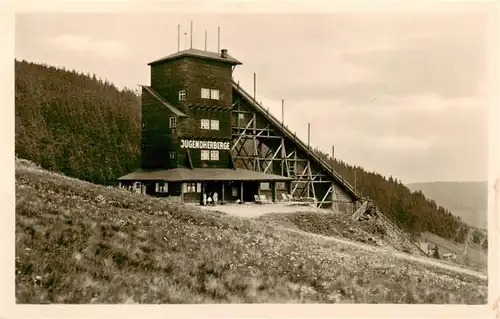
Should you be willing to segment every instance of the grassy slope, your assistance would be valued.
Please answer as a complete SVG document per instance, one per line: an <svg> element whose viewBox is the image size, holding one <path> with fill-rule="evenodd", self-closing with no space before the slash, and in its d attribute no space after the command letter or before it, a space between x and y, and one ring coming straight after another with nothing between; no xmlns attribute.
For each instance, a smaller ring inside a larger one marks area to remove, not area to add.
<svg viewBox="0 0 500 319"><path fill-rule="evenodd" d="M388 255L376 254L320 239L276 229L262 222L232 217L219 213L202 212L167 203L163 200L132 194L114 188L99 186L44 171L26 162L16 161L16 298L19 303L122 303L126 302L159 303L268 302L449 303L486 303L487 283L479 279L397 259Z"/></svg>
<svg viewBox="0 0 500 319"><path fill-rule="evenodd" d="M275 225L304 231L310 233L347 239L352 241L356 241L375 246L388 247L417 256L423 255L419 249L412 245L401 236L393 232L389 232L384 226L374 221L353 221L350 215L340 214L320 214L313 212L299 212L295 213L269 213L260 216L254 219ZM440 261L446 263L455 264L479 271L487 272L487 253L479 250L477 245L470 244L468 251L467 258L465 259L460 258L454 261ZM465 245L453 243L434 235L433 240L429 240L430 243L437 244L441 247L453 247L445 252L455 252L460 255L463 251ZM438 238L441 240L434 240Z"/></svg>
<svg viewBox="0 0 500 319"><path fill-rule="evenodd" d="M303 231L327 236L342 237L353 241L357 241L374 246L385 246L417 255L422 255L418 249L406 242L402 237L392 233L388 233L385 227L374 221L353 221L350 215L344 214L324 214L313 212L299 212L295 213L271 213L260 216L255 220L258 220L279 225L285 225L289 228L299 229Z"/></svg>
<svg viewBox="0 0 500 319"><path fill-rule="evenodd" d="M465 222L473 226L485 229L487 228L487 202L488 194L486 182L431 182L427 183L415 183L406 185L413 191L421 190L425 196L434 200L439 204L450 210L453 214L459 217Z"/></svg>

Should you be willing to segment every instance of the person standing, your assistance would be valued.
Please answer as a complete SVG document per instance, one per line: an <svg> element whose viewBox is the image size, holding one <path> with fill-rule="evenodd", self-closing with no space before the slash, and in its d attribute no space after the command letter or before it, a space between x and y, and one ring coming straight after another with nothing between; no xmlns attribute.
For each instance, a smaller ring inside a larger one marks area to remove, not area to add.
<svg viewBox="0 0 500 319"><path fill-rule="evenodd" d="M213 201L214 207L217 203L218 199L218 193L216 192L214 192L213 197Z"/></svg>
<svg viewBox="0 0 500 319"><path fill-rule="evenodd" d="M207 205L207 195L204 191L203 196L202 205L205 206Z"/></svg>

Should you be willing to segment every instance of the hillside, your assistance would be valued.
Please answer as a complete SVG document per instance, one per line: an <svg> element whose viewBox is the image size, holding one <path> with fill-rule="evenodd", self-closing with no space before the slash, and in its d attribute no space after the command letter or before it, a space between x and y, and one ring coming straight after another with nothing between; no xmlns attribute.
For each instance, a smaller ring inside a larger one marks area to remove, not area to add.
<svg viewBox="0 0 500 319"><path fill-rule="evenodd" d="M335 160L334 163L335 170L339 172L348 182L354 185L354 176L356 176L357 191L365 197L373 199L380 211L406 231L416 237L423 232L430 232L457 243L464 243L468 232L469 226L455 216L447 209L442 206L437 204L435 200L428 198L420 191L412 191L399 180L391 176L387 178L375 172L369 172L360 167L353 167L340 160ZM329 163L331 163L331 156L316 149L317 154ZM478 232L476 236L478 241L487 235Z"/></svg>
<svg viewBox="0 0 500 319"><path fill-rule="evenodd" d="M79 179L101 184L114 184L117 178L136 169L139 165L141 127L140 118L140 99L135 93L127 90L120 91L107 81L98 80L95 76L85 75L53 67L20 61L15 61L16 140L15 151L17 156L28 159L40 164L44 168L60 172ZM399 181L366 171L360 167L353 167L337 159L334 167L349 183L354 184L354 171L357 172L356 187L363 195L372 198L383 213L402 228L416 236L421 232L427 231L456 242L463 242L467 233L467 227L447 210L428 199L420 192L413 193ZM329 159L329 155L316 151L324 159Z"/></svg>
<svg viewBox="0 0 500 319"><path fill-rule="evenodd" d="M431 182L427 183L417 183L407 184L408 188L414 191L420 190L426 197L434 200L441 205L447 208L453 214L459 217L465 222L475 227L487 229L487 209L488 197L487 182Z"/></svg>
<svg viewBox="0 0 500 319"><path fill-rule="evenodd" d="M114 188L101 186L48 172L25 160L16 160L16 279L16 299L18 303L246 303L260 302L279 303L285 302L300 303L452 303L485 304L487 299L487 282L477 277L397 258L390 254L381 254L302 233L288 231L254 220L228 216L222 213L202 211L156 198L138 195Z"/></svg>
<svg viewBox="0 0 500 319"><path fill-rule="evenodd" d="M138 96L129 90L120 91L109 82L98 79L94 76L80 74L53 67L21 61L15 61L15 156L35 161L48 169L57 171L89 181L104 184L114 183L117 177L125 174L138 167L140 147L140 102Z"/></svg>
<svg viewBox="0 0 500 319"><path fill-rule="evenodd" d="M348 239L351 241L359 242L376 247L382 247L387 248L393 251L402 251L413 255L422 256L425 254L400 235L393 232L376 220L363 220L357 221L353 220L349 214L342 214L318 212L305 212L301 211L292 213L268 213L255 218L256 219L270 224L279 225L284 225L288 228L296 229L311 233Z"/></svg>

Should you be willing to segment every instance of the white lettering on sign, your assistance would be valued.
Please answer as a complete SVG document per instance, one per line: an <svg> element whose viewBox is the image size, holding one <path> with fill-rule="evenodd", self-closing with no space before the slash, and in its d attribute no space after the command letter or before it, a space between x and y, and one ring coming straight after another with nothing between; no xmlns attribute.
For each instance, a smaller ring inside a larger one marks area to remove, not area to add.
<svg viewBox="0 0 500 319"><path fill-rule="evenodd" d="M224 150L230 150L230 143L228 142L223 142L205 141L183 140L181 140L180 148L197 149L205 149Z"/></svg>

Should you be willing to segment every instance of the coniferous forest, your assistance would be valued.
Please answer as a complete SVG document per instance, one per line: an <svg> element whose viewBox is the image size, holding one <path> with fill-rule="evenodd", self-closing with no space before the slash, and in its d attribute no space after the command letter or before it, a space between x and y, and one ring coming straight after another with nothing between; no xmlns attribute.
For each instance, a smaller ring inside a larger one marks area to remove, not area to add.
<svg viewBox="0 0 500 319"><path fill-rule="evenodd" d="M102 80L93 75L22 61L15 61L15 156L36 162L44 168L95 183L109 185L114 184L117 178L138 168L140 164L140 138L141 134L140 99L137 92L128 89L120 90L106 80ZM421 192L412 192L398 180L392 177L387 178L378 174L368 172L360 167L354 167L336 159L334 168L348 181L354 185L354 170L356 170L356 188L363 196L371 198L382 212L407 231L415 235L421 232L428 231L450 240L462 243L467 235L467 226L443 207L438 207L434 201L426 199ZM329 161L329 155L316 150L319 155Z"/></svg>
<svg viewBox="0 0 500 319"><path fill-rule="evenodd" d="M86 75L49 66L35 64L23 61L15 61L15 148L16 156L34 161L44 168L99 184L112 184L118 177L138 168L140 156L140 99L134 92L127 90L120 91L112 84L90 75Z"/></svg>

